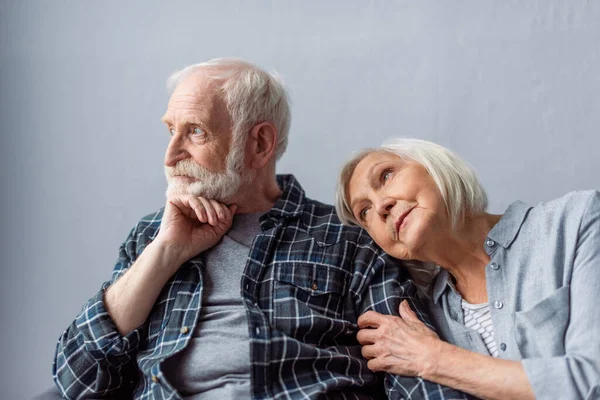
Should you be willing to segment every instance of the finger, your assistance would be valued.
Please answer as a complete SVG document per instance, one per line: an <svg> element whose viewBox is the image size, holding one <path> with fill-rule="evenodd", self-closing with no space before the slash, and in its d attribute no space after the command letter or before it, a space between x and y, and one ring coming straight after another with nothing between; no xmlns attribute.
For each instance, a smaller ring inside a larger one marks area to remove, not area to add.
<svg viewBox="0 0 600 400"><path fill-rule="evenodd" d="M208 218L207 213L203 204L197 197L191 196L190 196L188 201L189 205L194 211L196 216L201 223L206 223L208 222Z"/></svg>
<svg viewBox="0 0 600 400"><path fill-rule="evenodd" d="M357 334L357 341L362 345L367 345L375 343L381 336L377 329L361 329Z"/></svg>
<svg viewBox="0 0 600 400"><path fill-rule="evenodd" d="M237 211L238 207L236 204L232 204L226 207L230 210L230 212L232 217L234 216L236 211Z"/></svg>
<svg viewBox="0 0 600 400"><path fill-rule="evenodd" d="M403 300L405 301L402 301L399 307L399 311L401 318L407 321L413 322L420 321L417 316L414 312L410 307L407 300Z"/></svg>
<svg viewBox="0 0 600 400"><path fill-rule="evenodd" d="M378 357L380 352L379 351L377 346L371 345L366 345L362 347L361 352L361 353L365 359L369 360Z"/></svg>
<svg viewBox="0 0 600 400"><path fill-rule="evenodd" d="M382 361L384 360L380 358L373 358L368 361L367 366L371 371L386 371L388 366L386 362Z"/></svg>
<svg viewBox="0 0 600 400"><path fill-rule="evenodd" d="M375 371L383 371L391 373L398 375L411 376L419 376L418 371L416 371L412 363L397 357L393 356L381 356L372 359L367 362L367 366L370 370Z"/></svg>
<svg viewBox="0 0 600 400"><path fill-rule="evenodd" d="M188 205L183 202L181 198L177 197L172 197L167 199L167 204L165 207L165 216L168 212L169 206L171 206L178 210L182 214L190 218L196 218L195 212Z"/></svg>
<svg viewBox="0 0 600 400"><path fill-rule="evenodd" d="M217 218L216 213L210 201L202 197L197 197L198 199L203 205L206 211L208 218L208 223L212 226L216 226L217 222Z"/></svg>
<svg viewBox="0 0 600 400"><path fill-rule="evenodd" d="M223 204L218 202L215 200L209 200L215 211L217 220L220 221L225 221L226 219L226 215L225 208L226 208Z"/></svg>
<svg viewBox="0 0 600 400"><path fill-rule="evenodd" d="M377 328L383 323L385 319L383 315L374 311L367 311L359 317L357 323L359 328L369 328L367 327Z"/></svg>

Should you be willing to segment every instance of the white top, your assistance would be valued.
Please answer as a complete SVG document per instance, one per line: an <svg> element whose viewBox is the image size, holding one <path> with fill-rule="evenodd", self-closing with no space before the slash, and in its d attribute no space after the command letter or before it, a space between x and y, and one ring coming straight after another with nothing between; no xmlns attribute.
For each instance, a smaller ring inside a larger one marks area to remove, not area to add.
<svg viewBox="0 0 600 400"><path fill-rule="evenodd" d="M479 333L489 353L494 357L498 357L498 351L494 337L494 329L492 323L489 303L475 304L471 304L462 299L461 307L462 306L464 318L464 323L467 328L474 330Z"/></svg>

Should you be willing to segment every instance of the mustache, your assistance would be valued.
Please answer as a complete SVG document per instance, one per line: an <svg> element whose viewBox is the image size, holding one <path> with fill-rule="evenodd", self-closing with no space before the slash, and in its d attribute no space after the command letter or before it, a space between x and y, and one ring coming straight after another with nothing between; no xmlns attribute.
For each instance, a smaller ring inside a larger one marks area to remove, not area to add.
<svg viewBox="0 0 600 400"><path fill-rule="evenodd" d="M168 177L179 176L187 176L198 179L202 179L210 172L205 168L189 159L179 161L174 167L169 167L165 166L165 171Z"/></svg>

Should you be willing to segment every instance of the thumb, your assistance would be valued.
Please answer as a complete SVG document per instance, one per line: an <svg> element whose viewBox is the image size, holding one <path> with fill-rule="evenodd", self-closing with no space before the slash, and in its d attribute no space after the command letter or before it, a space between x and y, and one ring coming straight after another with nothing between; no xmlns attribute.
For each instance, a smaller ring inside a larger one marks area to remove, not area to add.
<svg viewBox="0 0 600 400"><path fill-rule="evenodd" d="M403 300L400 305L399 308L399 312L402 319L410 321L413 320L418 320L418 318L414 312L410 307L407 300Z"/></svg>
<svg viewBox="0 0 600 400"><path fill-rule="evenodd" d="M235 213L238 208L239 207L235 204L230 204L232 205L227 206L230 212L232 217L233 217Z"/></svg>

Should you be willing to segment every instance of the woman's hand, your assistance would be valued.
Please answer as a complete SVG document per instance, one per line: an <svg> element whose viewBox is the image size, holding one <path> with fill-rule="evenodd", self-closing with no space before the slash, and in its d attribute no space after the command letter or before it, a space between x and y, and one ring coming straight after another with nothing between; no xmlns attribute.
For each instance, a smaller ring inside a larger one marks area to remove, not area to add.
<svg viewBox="0 0 600 400"><path fill-rule="evenodd" d="M406 299L399 306L400 317L380 314L373 311L369 311L360 316L358 320L358 326L360 330L356 336L362 346L362 355L368 360L368 368L374 371L383 371L399 375L412 376L424 376L434 367L439 351L439 345L443 343L436 334L423 323L410 308Z"/></svg>

